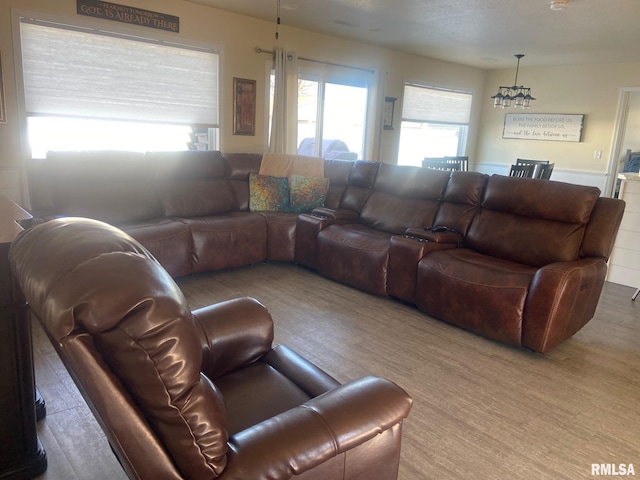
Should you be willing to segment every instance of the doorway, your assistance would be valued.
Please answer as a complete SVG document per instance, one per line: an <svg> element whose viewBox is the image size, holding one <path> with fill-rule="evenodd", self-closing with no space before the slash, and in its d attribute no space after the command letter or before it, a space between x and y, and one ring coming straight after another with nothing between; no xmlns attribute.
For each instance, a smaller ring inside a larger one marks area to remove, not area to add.
<svg viewBox="0 0 640 480"><path fill-rule="evenodd" d="M611 154L609 161L606 189L606 196L615 197L617 183L617 177L624 167L624 160L627 150L640 151L640 87L623 87L620 92L620 95L616 120L614 131L614 137Z"/></svg>

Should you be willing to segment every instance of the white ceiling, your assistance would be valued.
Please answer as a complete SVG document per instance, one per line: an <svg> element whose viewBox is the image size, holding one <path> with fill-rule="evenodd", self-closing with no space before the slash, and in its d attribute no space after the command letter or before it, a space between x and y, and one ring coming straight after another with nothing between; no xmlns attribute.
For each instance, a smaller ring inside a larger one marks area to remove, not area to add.
<svg viewBox="0 0 640 480"><path fill-rule="evenodd" d="M282 25L295 27L368 43L429 57L488 69L509 67L515 64L514 53L525 53L522 65L532 66L569 64L640 62L640 0L570 0L565 11L551 11L548 0L281 0L280 14ZM189 0L221 9L273 22L275 27L277 0ZM284 40L281 28L280 41Z"/></svg>

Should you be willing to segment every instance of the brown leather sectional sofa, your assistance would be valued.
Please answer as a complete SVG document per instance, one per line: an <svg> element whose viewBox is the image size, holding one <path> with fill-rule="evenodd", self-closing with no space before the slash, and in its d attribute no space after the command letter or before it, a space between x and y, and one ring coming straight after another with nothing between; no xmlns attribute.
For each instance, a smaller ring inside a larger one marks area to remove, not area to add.
<svg viewBox="0 0 640 480"><path fill-rule="evenodd" d="M29 174L33 214L45 218L56 216L86 216L113 223L141 242L173 276L272 261L294 261L332 279L378 295L387 295L413 304L430 315L492 339L546 353L578 331L593 317L606 273L606 264L624 211L623 201L602 197L598 188L556 182L486 175L475 172L448 172L362 161L325 160L325 176L331 180L324 207L307 214L249 211L249 174L259 171L261 154L223 154L219 152L129 153L51 153L46 160L30 165ZM424 230L434 226L447 227L445 231Z"/></svg>

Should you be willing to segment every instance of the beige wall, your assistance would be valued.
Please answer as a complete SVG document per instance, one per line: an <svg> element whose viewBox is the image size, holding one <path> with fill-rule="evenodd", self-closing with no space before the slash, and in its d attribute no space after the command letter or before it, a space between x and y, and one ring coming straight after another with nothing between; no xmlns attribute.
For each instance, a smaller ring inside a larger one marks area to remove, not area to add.
<svg viewBox="0 0 640 480"><path fill-rule="evenodd" d="M516 158L547 159L554 163L558 171L553 177L570 180L581 176L582 181L599 185L605 180L612 151L612 143L621 88L640 85L640 64L609 64L528 68L520 68L519 83L532 87L532 93L537 99L528 113L585 114L582 141L578 143L550 141L503 139L502 134L505 110L493 108L488 100L496 91L499 84L512 85L515 69L488 71L485 95L486 101L483 109L476 154L487 170L506 172L508 167ZM597 151L601 151L601 159L595 158ZM521 111L510 109L509 113Z"/></svg>
<svg viewBox="0 0 640 480"><path fill-rule="evenodd" d="M254 53L256 45L269 50L276 46L295 51L300 56L331 62L376 69L378 73L377 104L381 109L384 96L398 97L394 120L395 130L382 130L380 112L376 112L377 123L369 158L394 163L398 146L403 84L408 81L471 91L474 95L467 153L480 170L504 172L516 157L545 158L555 162L560 176L570 179L585 173L600 178L607 172L620 87L640 85L640 64L596 65L565 67L521 68L520 81L531 86L537 99L531 113L584 113L586 117L582 143L512 140L501 139L504 111L492 109L489 97L494 94L498 84L510 84L513 80L514 69L488 71L406 54L287 27L286 18L280 29L280 40L274 40L275 24L237 15L181 0L129 0L119 3L180 16L180 37L222 46L221 113L222 150L229 152L264 152L266 139L265 128L265 66L268 56ZM23 193L20 183L20 168L25 154L23 116L19 110L14 67L11 14L13 9L41 12L74 18L76 14L76 0L0 0L0 46L2 50L8 123L0 125L0 191L20 200ZM232 77L256 79L258 91L256 136L235 136L231 134L232 114ZM602 159L594 159L595 150L602 150Z"/></svg>

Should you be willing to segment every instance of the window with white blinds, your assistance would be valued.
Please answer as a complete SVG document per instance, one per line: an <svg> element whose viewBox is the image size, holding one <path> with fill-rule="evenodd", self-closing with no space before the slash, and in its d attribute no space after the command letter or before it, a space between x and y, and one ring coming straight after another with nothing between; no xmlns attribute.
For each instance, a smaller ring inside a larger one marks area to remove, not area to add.
<svg viewBox="0 0 640 480"><path fill-rule="evenodd" d="M420 166L424 157L436 157L466 155L466 149L468 126L470 119L472 100L472 93L407 83L404 90L398 162L402 165L409 165Z"/></svg>
<svg viewBox="0 0 640 480"><path fill-rule="evenodd" d="M214 51L97 30L22 19L20 28L26 111L28 115L57 115L93 118L169 123L174 124L218 126L218 53Z"/></svg>
<svg viewBox="0 0 640 480"><path fill-rule="evenodd" d="M472 96L468 93L451 90L428 87L410 84L405 84L402 119L407 121L428 122L436 122L454 124L469 124Z"/></svg>
<svg viewBox="0 0 640 480"><path fill-rule="evenodd" d="M186 45L178 38L174 41L149 38L118 32L105 31L85 24L72 25L32 18L20 17L20 43L25 110L32 158L43 158L49 150L121 150L144 151L202 149L219 149L219 53L217 49L199 45Z"/></svg>

